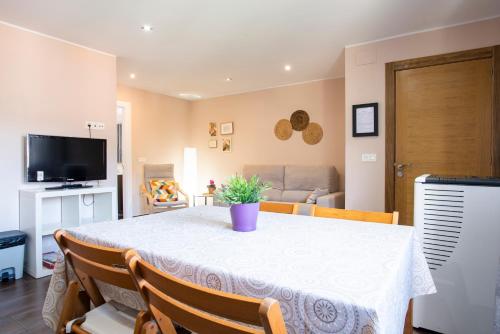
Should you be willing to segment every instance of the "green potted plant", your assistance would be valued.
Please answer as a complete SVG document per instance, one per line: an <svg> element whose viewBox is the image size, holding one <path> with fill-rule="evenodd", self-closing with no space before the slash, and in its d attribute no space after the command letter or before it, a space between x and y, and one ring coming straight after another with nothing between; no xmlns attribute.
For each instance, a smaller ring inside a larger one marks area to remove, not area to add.
<svg viewBox="0 0 500 334"><path fill-rule="evenodd" d="M231 177L226 185L222 185L216 193L217 199L230 205L230 210L232 222L233 230L241 232L255 231L260 202L264 198L261 194L271 186L267 183L261 182L259 178L254 175L248 180L241 176L236 175L236 176Z"/></svg>

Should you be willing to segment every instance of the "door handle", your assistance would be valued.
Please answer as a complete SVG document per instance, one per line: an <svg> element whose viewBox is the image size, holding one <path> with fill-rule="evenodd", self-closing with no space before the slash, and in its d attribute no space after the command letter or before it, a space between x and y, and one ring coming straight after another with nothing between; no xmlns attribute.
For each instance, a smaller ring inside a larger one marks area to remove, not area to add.
<svg viewBox="0 0 500 334"><path fill-rule="evenodd" d="M399 177L403 177L404 173L404 169L407 167L411 167L413 165L410 163L399 163L397 162L393 164L396 169L396 175Z"/></svg>
<svg viewBox="0 0 500 334"><path fill-rule="evenodd" d="M413 164L409 163L396 163L398 162L394 163L394 165L397 169L401 169L407 167L409 167Z"/></svg>

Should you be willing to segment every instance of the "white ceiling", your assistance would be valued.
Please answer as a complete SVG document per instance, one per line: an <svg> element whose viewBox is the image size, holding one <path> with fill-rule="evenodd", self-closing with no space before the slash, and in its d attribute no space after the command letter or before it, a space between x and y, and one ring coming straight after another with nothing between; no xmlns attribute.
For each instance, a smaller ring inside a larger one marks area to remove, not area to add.
<svg viewBox="0 0 500 334"><path fill-rule="evenodd" d="M492 0L175 0L0 0L0 20L113 54L118 57L118 79L120 83L174 96L184 92L196 93L206 98L318 79L344 76L343 47L348 45L420 30L449 25L500 15L500 0ZM144 24L151 24L154 30L148 34L139 28ZM291 72L283 71L284 64L291 64ZM136 73L134 81L128 77L130 73ZM226 82L225 77L232 77L232 82Z"/></svg>

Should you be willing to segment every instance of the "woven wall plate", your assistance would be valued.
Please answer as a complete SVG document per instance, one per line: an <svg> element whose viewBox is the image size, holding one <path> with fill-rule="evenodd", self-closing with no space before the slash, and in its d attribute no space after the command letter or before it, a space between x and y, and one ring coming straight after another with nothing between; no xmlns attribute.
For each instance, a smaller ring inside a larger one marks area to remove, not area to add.
<svg viewBox="0 0 500 334"><path fill-rule="evenodd" d="M293 112L291 116L290 120L293 130L300 131L305 130L309 123L309 116L307 112L303 110L298 110L294 112Z"/></svg>
<svg viewBox="0 0 500 334"><path fill-rule="evenodd" d="M292 126L289 120L287 119L280 119L276 124L274 130L275 135L278 139L283 140L288 140L291 136L293 132Z"/></svg>
<svg viewBox="0 0 500 334"><path fill-rule="evenodd" d="M321 126L317 123L311 122L304 131L303 129L302 135L304 142L310 145L314 145L318 143L322 140L323 134L323 130Z"/></svg>

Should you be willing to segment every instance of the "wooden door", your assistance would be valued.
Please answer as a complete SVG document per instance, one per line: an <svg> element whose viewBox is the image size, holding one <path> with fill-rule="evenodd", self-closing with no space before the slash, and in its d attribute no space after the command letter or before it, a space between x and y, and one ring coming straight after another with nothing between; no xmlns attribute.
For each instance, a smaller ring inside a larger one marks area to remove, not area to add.
<svg viewBox="0 0 500 334"><path fill-rule="evenodd" d="M400 224L413 225L414 180L418 175L426 174L491 176L493 172L492 157L492 121L493 71L491 58L487 58L400 70L395 73L395 116L394 177L394 209L400 212Z"/></svg>

